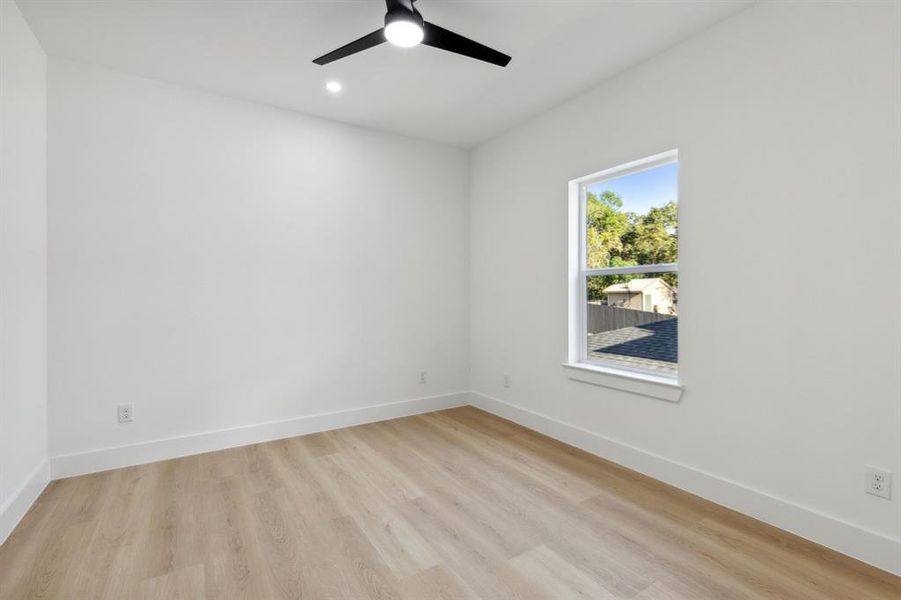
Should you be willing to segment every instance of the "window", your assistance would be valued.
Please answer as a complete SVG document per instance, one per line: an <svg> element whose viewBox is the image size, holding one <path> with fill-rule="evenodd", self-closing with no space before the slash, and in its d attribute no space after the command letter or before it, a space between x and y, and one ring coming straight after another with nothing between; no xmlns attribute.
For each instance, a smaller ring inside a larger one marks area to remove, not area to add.
<svg viewBox="0 0 901 600"><path fill-rule="evenodd" d="M676 380L678 364L678 163L676 151L671 151L575 180L570 182L570 318L569 363L613 369L618 373Z"/></svg>

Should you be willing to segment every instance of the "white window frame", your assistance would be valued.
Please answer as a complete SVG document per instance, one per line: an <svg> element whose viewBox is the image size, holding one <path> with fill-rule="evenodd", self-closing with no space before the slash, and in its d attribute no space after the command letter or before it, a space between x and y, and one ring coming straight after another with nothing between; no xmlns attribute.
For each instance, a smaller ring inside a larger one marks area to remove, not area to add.
<svg viewBox="0 0 901 600"><path fill-rule="evenodd" d="M678 263L666 263L647 265L588 269L585 249L587 188L601 182L678 162L678 150L664 152L569 181L568 222L569 233L568 272L569 306L568 321L568 355L565 367L590 371L614 377L588 382L670 400L677 401L682 391L677 370L675 375L589 358L587 344L587 279L592 276L605 275L678 272ZM638 380L652 384L650 391L634 391L634 384L617 385L622 378ZM678 388L679 392L673 400L670 392L663 390L663 396L651 392L659 391L662 386ZM569 378L583 381L584 376Z"/></svg>

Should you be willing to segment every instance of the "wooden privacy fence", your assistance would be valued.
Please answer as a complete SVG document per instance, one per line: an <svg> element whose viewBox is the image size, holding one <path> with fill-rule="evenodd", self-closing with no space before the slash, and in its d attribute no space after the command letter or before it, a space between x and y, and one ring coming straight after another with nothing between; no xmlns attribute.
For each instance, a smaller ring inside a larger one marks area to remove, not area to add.
<svg viewBox="0 0 901 600"><path fill-rule="evenodd" d="M676 318L675 315L662 314L599 304L588 303L588 333L597 333L626 327L637 326L653 322Z"/></svg>

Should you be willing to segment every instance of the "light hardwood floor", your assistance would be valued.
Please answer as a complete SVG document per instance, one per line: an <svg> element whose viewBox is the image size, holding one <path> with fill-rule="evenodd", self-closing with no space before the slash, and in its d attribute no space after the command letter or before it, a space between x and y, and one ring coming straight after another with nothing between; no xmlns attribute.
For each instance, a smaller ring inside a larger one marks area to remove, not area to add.
<svg viewBox="0 0 901 600"><path fill-rule="evenodd" d="M483 412L467 407L52 482L0 552L0 598L126 599L369 599L622 599L843 598L901 598L901 580L819 546L627 470Z"/></svg>

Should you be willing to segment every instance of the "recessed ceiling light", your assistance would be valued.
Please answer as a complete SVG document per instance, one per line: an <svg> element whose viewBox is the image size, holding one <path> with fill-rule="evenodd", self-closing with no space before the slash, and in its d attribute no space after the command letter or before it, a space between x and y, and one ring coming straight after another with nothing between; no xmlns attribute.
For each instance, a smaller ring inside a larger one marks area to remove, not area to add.
<svg viewBox="0 0 901 600"><path fill-rule="evenodd" d="M335 81L330 81L326 83L326 88L329 92L333 93L337 93L341 91L343 86L339 82Z"/></svg>

